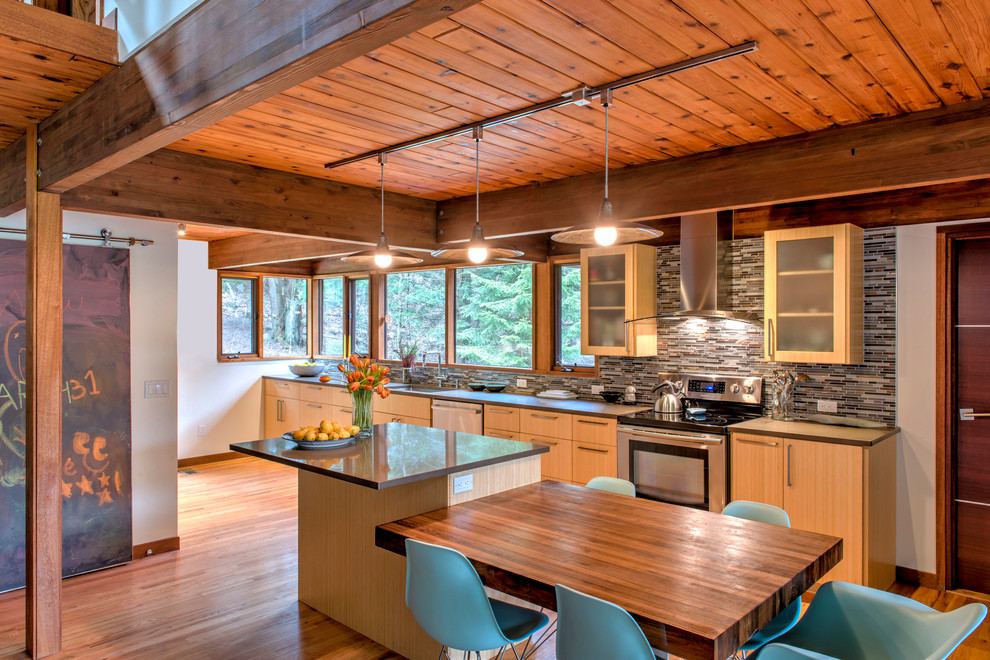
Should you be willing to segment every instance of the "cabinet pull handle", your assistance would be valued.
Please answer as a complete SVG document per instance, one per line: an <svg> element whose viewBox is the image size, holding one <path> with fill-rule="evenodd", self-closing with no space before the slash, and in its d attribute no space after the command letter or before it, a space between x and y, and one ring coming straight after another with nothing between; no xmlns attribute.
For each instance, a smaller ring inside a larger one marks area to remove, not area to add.
<svg viewBox="0 0 990 660"><path fill-rule="evenodd" d="M591 448L578 445L577 449L585 451L606 454L610 452L608 450Z"/></svg>
<svg viewBox="0 0 990 660"><path fill-rule="evenodd" d="M506 414L511 414L515 411L511 410L510 410L495 408L489 408L488 411L489 413Z"/></svg>
<svg viewBox="0 0 990 660"><path fill-rule="evenodd" d="M775 357L775 339L774 320L772 317L768 319L769 323L769 342L768 351L770 360L773 361Z"/></svg>
<svg viewBox="0 0 990 660"><path fill-rule="evenodd" d="M283 402L281 399L277 399L276 421L284 421L282 417L282 406Z"/></svg>
<svg viewBox="0 0 990 660"><path fill-rule="evenodd" d="M486 435L493 437L495 437L505 439L512 439L511 436L503 435L496 432L490 431L486 431Z"/></svg>
<svg viewBox="0 0 990 660"><path fill-rule="evenodd" d="M624 331L625 335L624 340L624 347L626 355L632 355L629 336L630 336L630 329L631 323L627 321L624 324Z"/></svg>
<svg viewBox="0 0 990 660"><path fill-rule="evenodd" d="M307 407L316 408L320 408L323 407L319 404L307 403Z"/></svg>
<svg viewBox="0 0 990 660"><path fill-rule="evenodd" d="M559 444L553 441L544 439L536 438L529 438L528 442L547 445L553 446L557 446Z"/></svg>
<svg viewBox="0 0 990 660"><path fill-rule="evenodd" d="M787 446L786 469L786 476L787 486L790 487L792 486L791 473L791 453L792 445L788 444Z"/></svg>
<svg viewBox="0 0 990 660"><path fill-rule="evenodd" d="M530 416L534 418L547 419L554 420L558 419L558 416L554 415L544 415L532 413L530 413Z"/></svg>
<svg viewBox="0 0 990 660"><path fill-rule="evenodd" d="M576 419L577 423L580 423L590 425L602 426L606 426L609 424L606 422L592 421L581 419Z"/></svg>
<svg viewBox="0 0 990 660"><path fill-rule="evenodd" d="M762 441L749 439L737 438L736 437L735 441L740 443L775 447L779 444L775 441Z"/></svg>

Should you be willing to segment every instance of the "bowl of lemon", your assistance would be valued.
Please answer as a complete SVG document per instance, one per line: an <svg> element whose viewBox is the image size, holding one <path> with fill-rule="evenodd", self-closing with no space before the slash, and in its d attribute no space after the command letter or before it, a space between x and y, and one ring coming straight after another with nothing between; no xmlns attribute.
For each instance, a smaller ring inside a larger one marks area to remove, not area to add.
<svg viewBox="0 0 990 660"><path fill-rule="evenodd" d="M356 436L361 428L353 425L344 425L334 421L324 419L318 425L301 427L295 431L284 433L281 438L295 442L299 448L310 449L322 449L342 447L353 443Z"/></svg>

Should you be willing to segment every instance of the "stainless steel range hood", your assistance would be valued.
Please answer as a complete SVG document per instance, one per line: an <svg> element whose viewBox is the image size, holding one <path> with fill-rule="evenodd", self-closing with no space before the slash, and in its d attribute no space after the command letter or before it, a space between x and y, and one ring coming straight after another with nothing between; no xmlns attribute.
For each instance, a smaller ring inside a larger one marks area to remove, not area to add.
<svg viewBox="0 0 990 660"><path fill-rule="evenodd" d="M659 314L658 318L667 319L706 318L711 319L734 320L757 324L762 322L758 315L750 312L739 312L731 310L728 305L732 276L732 265L727 252L729 242L732 238L732 211L726 212L714 212L682 216L680 240L681 249L680 272L680 287L681 307L679 311Z"/></svg>

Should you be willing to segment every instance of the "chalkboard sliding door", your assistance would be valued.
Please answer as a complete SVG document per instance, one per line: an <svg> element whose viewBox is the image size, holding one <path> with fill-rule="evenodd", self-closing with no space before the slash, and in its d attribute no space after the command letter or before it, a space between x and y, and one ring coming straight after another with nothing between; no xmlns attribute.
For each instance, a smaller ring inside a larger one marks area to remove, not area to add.
<svg viewBox="0 0 990 660"><path fill-rule="evenodd" d="M129 253L128 249L67 245L63 247L63 341L62 456L63 575L67 577L123 563L132 559L130 358ZM24 416L26 253L23 241L0 240L0 335L3 339L3 359L0 363L0 592L25 586L25 469Z"/></svg>

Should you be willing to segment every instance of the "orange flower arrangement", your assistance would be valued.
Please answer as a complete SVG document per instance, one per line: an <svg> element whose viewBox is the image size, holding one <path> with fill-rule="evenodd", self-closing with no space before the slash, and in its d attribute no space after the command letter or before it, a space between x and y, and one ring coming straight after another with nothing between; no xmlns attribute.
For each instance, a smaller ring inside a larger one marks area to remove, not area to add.
<svg viewBox="0 0 990 660"><path fill-rule="evenodd" d="M347 388L350 392L352 397L352 423L362 429L362 433L366 433L371 427L373 423L372 406L372 392L376 393L383 399L387 398L391 392L385 387L390 381L388 375L390 371L389 367L372 363L370 358L361 359L358 355L352 353L348 359L354 370L348 370L344 364L339 364L338 369L345 374L347 381Z"/></svg>

